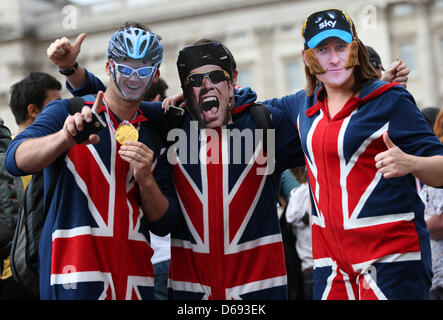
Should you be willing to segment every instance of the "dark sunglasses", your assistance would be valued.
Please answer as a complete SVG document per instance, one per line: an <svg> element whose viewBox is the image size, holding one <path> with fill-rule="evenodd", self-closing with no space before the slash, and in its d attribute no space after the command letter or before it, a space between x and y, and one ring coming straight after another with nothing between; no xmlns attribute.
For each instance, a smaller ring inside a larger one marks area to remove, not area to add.
<svg viewBox="0 0 443 320"><path fill-rule="evenodd" d="M132 73L137 73L138 77L142 79L151 76L154 72L156 67L154 66L148 66L135 69L129 66L123 64L119 64L114 61L114 64L118 72L122 75L129 78L134 74Z"/></svg>
<svg viewBox="0 0 443 320"><path fill-rule="evenodd" d="M212 84L216 84L221 82L225 80L229 80L230 78L229 74L224 70L213 70L208 72L202 73L196 73L189 75L186 79L184 83L185 86L198 87L200 87L203 83L204 78L208 78L212 83Z"/></svg>

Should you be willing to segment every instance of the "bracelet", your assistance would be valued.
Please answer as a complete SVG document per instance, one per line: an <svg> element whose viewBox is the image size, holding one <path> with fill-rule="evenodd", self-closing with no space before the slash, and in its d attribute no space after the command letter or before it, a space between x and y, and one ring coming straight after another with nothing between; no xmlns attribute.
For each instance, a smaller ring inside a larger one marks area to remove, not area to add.
<svg viewBox="0 0 443 320"><path fill-rule="evenodd" d="M63 69L59 68L59 73L63 75L68 76L72 75L77 70L78 66L78 62L76 61L74 65L70 68L66 69Z"/></svg>

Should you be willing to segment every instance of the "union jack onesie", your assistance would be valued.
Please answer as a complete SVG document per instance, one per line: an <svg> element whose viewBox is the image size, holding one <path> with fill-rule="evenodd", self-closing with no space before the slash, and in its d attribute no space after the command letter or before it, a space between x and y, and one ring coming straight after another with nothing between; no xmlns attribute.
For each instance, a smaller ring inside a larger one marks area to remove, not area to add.
<svg viewBox="0 0 443 320"><path fill-rule="evenodd" d="M334 118L330 119L325 101L317 98L322 88L318 88L313 96L306 96L304 91L278 99L265 102L283 110L293 123L297 125L307 165L312 203L312 228L314 271L314 299L426 299L432 278L429 237L424 218L424 206L417 193L413 175L390 179L386 179L376 170L374 157L379 153L387 150L382 137L386 130L394 143L407 153L419 156L443 155L443 146L426 123L409 92L397 84L374 81L365 84L358 98L353 96Z"/></svg>
<svg viewBox="0 0 443 320"><path fill-rule="evenodd" d="M100 142L95 145L76 145L69 149L64 159L47 217L42 231L39 248L40 299L153 299L153 271L150 259L153 253L149 243L149 230L159 234L166 234L175 223L179 209L170 178L170 167L165 158L155 154L152 167L158 185L169 201L169 208L163 218L150 224L145 217L140 202L139 190L129 165L118 154L120 145L116 140L111 125L118 127L115 117L102 106L99 114L108 126L99 132ZM8 171L15 175L27 174L16 166L14 155L17 148L26 139L44 136L57 132L62 128L71 108L68 100L57 100L50 103L30 126L15 138L7 151L5 164ZM148 113L142 106L136 118L131 121L139 131L139 140L154 150L150 137L145 126L140 124ZM45 185L45 197L54 171L54 164L44 169ZM96 97L83 97L92 104Z"/></svg>
<svg viewBox="0 0 443 320"><path fill-rule="evenodd" d="M283 246L276 207L276 200L270 176L258 173L267 165L262 155L262 145L258 143L253 131L251 143L246 143L246 139L242 139L239 147L243 161L236 161L235 157L239 155L232 137L228 133L236 130L255 129L256 125L247 109L256 99L256 94L249 88L245 88L240 91L236 89L236 106L233 110L233 123L211 131L194 129L190 124L190 119L187 114L183 124L187 148L179 148L175 156L177 162L173 166L173 179L182 211L175 229L171 232L171 259L169 277L169 291L171 299L287 299L287 280ZM276 162L275 173L278 178L284 169L304 165L304 160L296 129L282 112L274 107L270 111L275 132L275 150ZM73 92L74 94L95 92L104 89L103 84L89 72L85 86ZM250 150L259 157L254 161L244 160L246 150ZM154 122L160 125L164 124L164 119L160 115ZM200 155L201 159L196 163L192 162L192 157Z"/></svg>
<svg viewBox="0 0 443 320"><path fill-rule="evenodd" d="M218 134L218 140L209 135L207 130L198 130L199 143L194 150L202 157L197 165L185 160L182 148L177 151L178 162L173 167L174 182L182 211L176 228L171 234L171 260L169 286L173 299L287 299L287 279L282 241L276 209L276 201L270 176L259 174L257 169L264 169L266 163L260 155L263 146L257 144L256 136L249 145L244 139L236 151L234 139L227 134L236 130L257 129L256 124L247 108L255 101L256 95L248 87L236 92L236 108L232 109L233 123L215 129ZM304 164L298 139L295 129L280 110L274 108L270 110L275 133L276 175L279 177L284 169ZM246 161L236 164L235 158L240 148L244 155L249 148L258 158L254 161ZM191 140L193 134L187 117L183 129L187 132L186 136ZM206 156L213 158L217 152L215 164L207 161Z"/></svg>

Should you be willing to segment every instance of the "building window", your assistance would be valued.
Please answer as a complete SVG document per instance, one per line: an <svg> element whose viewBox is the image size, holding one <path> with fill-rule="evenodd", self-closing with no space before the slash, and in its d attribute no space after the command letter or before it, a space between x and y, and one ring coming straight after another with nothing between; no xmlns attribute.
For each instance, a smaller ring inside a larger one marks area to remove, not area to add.
<svg viewBox="0 0 443 320"><path fill-rule="evenodd" d="M399 45L399 54L401 59L406 63L412 74L416 72L416 60L415 47L414 43L408 42L406 42Z"/></svg>
<svg viewBox="0 0 443 320"><path fill-rule="evenodd" d="M249 67L240 67L242 68L237 68L238 74L237 85L241 87L254 87L252 80L251 72Z"/></svg>
<svg viewBox="0 0 443 320"><path fill-rule="evenodd" d="M410 3L401 3L397 4L392 7L392 11L393 15L399 17L403 16L410 15L412 14L414 10L414 6Z"/></svg>
<svg viewBox="0 0 443 320"><path fill-rule="evenodd" d="M300 61L294 60L289 61L285 63L286 77L286 89L290 92L296 92L302 89L303 89L305 80L304 69L304 65L301 60L301 58L300 57Z"/></svg>
<svg viewBox="0 0 443 320"><path fill-rule="evenodd" d="M442 38L441 37L439 42L440 50L440 61L441 61L440 65L443 66L443 37Z"/></svg>
<svg viewBox="0 0 443 320"><path fill-rule="evenodd" d="M231 35L232 40L235 41L243 41L247 39L248 37L248 36L247 32L243 31L238 31L240 32L236 32Z"/></svg>
<svg viewBox="0 0 443 320"><path fill-rule="evenodd" d="M152 4L156 2L159 2L159 0L127 0L127 3L129 7L135 7L144 5L148 4Z"/></svg>
<svg viewBox="0 0 443 320"><path fill-rule="evenodd" d="M434 5L436 8L443 9L443 0L435 0Z"/></svg>
<svg viewBox="0 0 443 320"><path fill-rule="evenodd" d="M283 24L281 27L282 32L289 32L287 33L298 32L299 30L299 26L294 23L285 23L287 24Z"/></svg>
<svg viewBox="0 0 443 320"><path fill-rule="evenodd" d="M89 10L94 13L108 12L111 11L115 10L116 6L116 3L114 2L99 2L95 3L91 3Z"/></svg>

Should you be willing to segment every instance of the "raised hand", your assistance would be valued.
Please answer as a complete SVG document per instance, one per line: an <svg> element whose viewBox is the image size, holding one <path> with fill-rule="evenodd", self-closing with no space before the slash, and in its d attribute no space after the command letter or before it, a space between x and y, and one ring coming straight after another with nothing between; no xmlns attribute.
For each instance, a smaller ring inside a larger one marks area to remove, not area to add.
<svg viewBox="0 0 443 320"><path fill-rule="evenodd" d="M122 159L128 162L131 166L133 170L133 175L138 184L143 185L147 185L153 182L153 176L151 170L152 164L153 162L154 152L141 142L135 141L127 141L124 145L120 147L119 154Z"/></svg>
<svg viewBox="0 0 443 320"><path fill-rule="evenodd" d="M61 69L69 69L74 65L81 50L81 46L83 42L86 37L86 33L80 33L73 44L69 39L65 37L58 39L51 43L47 50L47 55L49 59Z"/></svg>
<svg viewBox="0 0 443 320"><path fill-rule="evenodd" d="M165 98L162 104L162 109L166 112L169 108L169 106L175 106L183 108L185 107L184 98L184 97L182 93L178 93L178 94L171 96Z"/></svg>
<svg viewBox="0 0 443 320"><path fill-rule="evenodd" d="M394 62L384 73L381 79L382 80L388 82L397 82L399 83L406 88L407 86L408 76L410 72L410 71L406 64L401 60Z"/></svg>

